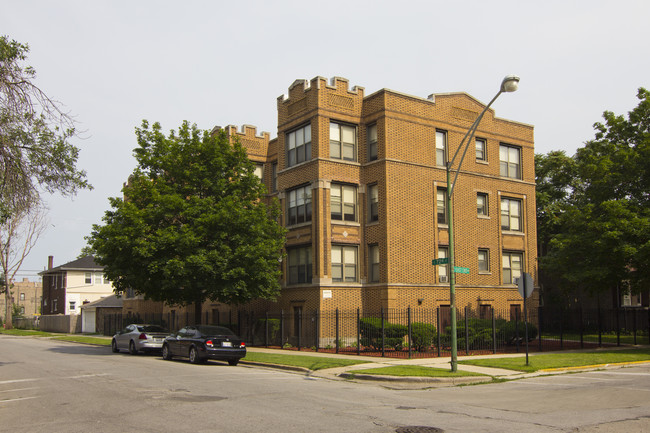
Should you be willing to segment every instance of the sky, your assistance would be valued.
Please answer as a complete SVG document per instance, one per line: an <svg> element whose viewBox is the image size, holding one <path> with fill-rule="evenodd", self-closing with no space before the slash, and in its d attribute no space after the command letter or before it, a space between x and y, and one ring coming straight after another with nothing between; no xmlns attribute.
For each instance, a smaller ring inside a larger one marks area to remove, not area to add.
<svg viewBox="0 0 650 433"><path fill-rule="evenodd" d="M424 98L433 93L465 92L486 104L497 92L503 76L516 73L521 79L518 92L501 95L492 107L498 117L534 125L536 154L563 149L569 156L595 136L593 126L606 110L625 115L637 105L637 89L650 87L649 25L650 3L646 0L613 2L601 0L491 1L487 0L443 1L330 0L326 2L275 0L227 1L103 0L0 0L0 33L30 46L27 63L37 70L36 84L75 116L80 136L71 142L80 149L78 168L85 170L94 190L80 192L74 198L46 195L49 224L16 276L37 281L51 254L57 267L77 258L94 224L100 224L109 205L108 197L121 196L121 187L136 166L132 151L137 145L134 132L143 119L160 122L164 130L176 129L185 119L208 131L217 126L249 124L277 136L276 101L296 79L343 77L369 94L384 88Z"/></svg>

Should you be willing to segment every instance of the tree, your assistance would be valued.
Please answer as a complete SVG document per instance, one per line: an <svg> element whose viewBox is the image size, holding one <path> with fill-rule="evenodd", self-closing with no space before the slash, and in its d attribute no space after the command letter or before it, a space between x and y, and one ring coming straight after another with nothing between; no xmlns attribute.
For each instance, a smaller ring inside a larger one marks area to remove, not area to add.
<svg viewBox="0 0 650 433"><path fill-rule="evenodd" d="M560 166L561 187L571 192L565 198L554 201L558 206L556 225L550 228L548 218L541 216L542 232L548 239L548 252L540 258L541 270L555 276L564 288L581 288L593 293L617 289L637 293L650 284L650 92L642 88L638 92L639 105L629 113L627 118L606 111L603 116L605 123L595 123L596 137L577 151L573 162ZM548 185L543 182L539 185L543 193ZM540 158L539 162L548 162L550 158ZM537 168L544 168L540 163Z"/></svg>
<svg viewBox="0 0 650 433"><path fill-rule="evenodd" d="M92 188L86 179L86 172L75 168L79 150L68 141L75 135L74 120L70 115L62 110L60 104L49 97L33 82L36 76L35 70L30 66L23 65L29 50L28 46L9 39L5 36L0 36L0 223L7 220L15 209L25 209L31 206L39 207L39 188L51 193L58 192L67 195L75 194L79 189Z"/></svg>
<svg viewBox="0 0 650 433"><path fill-rule="evenodd" d="M244 148L236 141L231 143L224 130L213 135L185 122L166 138L157 122L152 125L144 121L141 128L135 129L139 146L134 151L138 165L123 189L124 198L110 198L111 209L105 213L103 226L95 225L89 240L97 262L105 266L105 273L120 293L130 288L150 299L180 305L195 304L199 314L202 301L208 300L238 304L257 298L272 299L279 293L280 261L286 232L277 222L279 211L277 204L267 206L262 199L265 191Z"/></svg>
<svg viewBox="0 0 650 433"><path fill-rule="evenodd" d="M2 270L2 291L5 297L5 329L12 329L12 295L11 291L13 279L46 227L45 209L32 206L25 209L14 209L11 217L4 224L0 224L0 266Z"/></svg>

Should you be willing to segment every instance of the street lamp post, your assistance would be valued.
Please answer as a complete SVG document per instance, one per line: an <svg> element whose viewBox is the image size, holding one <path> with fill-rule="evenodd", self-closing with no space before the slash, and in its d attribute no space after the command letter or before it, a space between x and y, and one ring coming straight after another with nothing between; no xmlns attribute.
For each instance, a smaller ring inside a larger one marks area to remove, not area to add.
<svg viewBox="0 0 650 433"><path fill-rule="evenodd" d="M448 263L449 267L450 295L451 325L451 372L457 372L457 335L456 318L455 295L455 275L453 210L452 201L454 189L462 163L477 128L485 113L500 95L505 92L513 92L517 90L519 81L519 77L512 75L508 75L503 80L499 91L482 111L470 127L464 137L456 151L452 159L447 162L446 167L447 199L447 208L449 239L449 259ZM454 170L452 167L461 150L463 149L457 168ZM451 180L452 172L455 172L453 181Z"/></svg>

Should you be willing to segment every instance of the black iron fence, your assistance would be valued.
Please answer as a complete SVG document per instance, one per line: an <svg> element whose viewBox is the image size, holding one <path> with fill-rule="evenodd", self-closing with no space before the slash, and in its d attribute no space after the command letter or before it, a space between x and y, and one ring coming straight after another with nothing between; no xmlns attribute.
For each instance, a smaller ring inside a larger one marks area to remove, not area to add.
<svg viewBox="0 0 650 433"><path fill-rule="evenodd" d="M104 319L104 333L109 336L130 323L149 323L162 325L173 331L187 325L199 323L227 326L237 333L251 346L276 347L286 349L397 357L426 357L449 356L451 343L451 312L449 308L441 307L435 309L408 308L401 310L394 309L371 312L356 310L308 311L297 308L292 311L277 311L257 312L242 310L233 310L227 313L205 312L198 321L192 313L178 313L131 315L106 315ZM627 344L650 344L650 311L646 308L603 310L570 310L541 307L523 314L519 309L499 310L489 307L478 310L467 308L457 310L457 349L459 355L517 352L524 351L526 341L530 351L550 351Z"/></svg>

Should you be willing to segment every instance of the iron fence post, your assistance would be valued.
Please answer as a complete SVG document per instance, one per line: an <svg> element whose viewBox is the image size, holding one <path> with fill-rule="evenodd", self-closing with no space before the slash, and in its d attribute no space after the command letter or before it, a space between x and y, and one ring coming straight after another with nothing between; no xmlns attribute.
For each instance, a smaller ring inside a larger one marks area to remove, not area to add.
<svg viewBox="0 0 650 433"><path fill-rule="evenodd" d="M539 352L542 352L542 321L543 307L539 306L541 307L538 307L538 348Z"/></svg>
<svg viewBox="0 0 650 433"><path fill-rule="evenodd" d="M357 308L357 355L360 355L360 337L361 329L360 312L360 308Z"/></svg>
<svg viewBox="0 0 650 433"><path fill-rule="evenodd" d="M618 307L613 311L615 311L616 317L616 328L617 342L617 346L620 346L620 311Z"/></svg>
<svg viewBox="0 0 650 433"><path fill-rule="evenodd" d="M441 355L441 332L442 332L440 327L441 323L440 318L440 307L437 307L436 310L437 335L437 356L440 357ZM649 316L649 324L650 322L650 314Z"/></svg>
<svg viewBox="0 0 650 433"><path fill-rule="evenodd" d="M384 309L382 306L381 311L381 318L382 338L382 345L381 349L382 357L385 357L385 332L384 313Z"/></svg>
<svg viewBox="0 0 650 433"><path fill-rule="evenodd" d="M637 345L637 309L634 309L633 312L633 332L634 338L633 336L634 341L634 345Z"/></svg>
<svg viewBox="0 0 650 433"><path fill-rule="evenodd" d="M315 339L315 343L316 353L317 351L318 353L320 344L319 340L320 336L320 311L316 309L315 314L315 333L316 331Z"/></svg>
<svg viewBox="0 0 650 433"><path fill-rule="evenodd" d="M284 343L285 327L284 312L285 311L281 310L280 315L280 348L284 350Z"/></svg>
<svg viewBox="0 0 650 433"><path fill-rule="evenodd" d="M496 354L497 352L496 328L496 326L495 311L493 306L491 306L492 329L493 349L493 353Z"/></svg>
<svg viewBox="0 0 650 433"><path fill-rule="evenodd" d="M269 327L268 323L269 319L268 311L266 311L265 314L265 347L269 348L268 347L269 345Z"/></svg>
<svg viewBox="0 0 650 433"><path fill-rule="evenodd" d="M468 316L468 308L466 305L464 308L464 312L465 332L465 337L466 355L469 355L470 351L469 346L469 337Z"/></svg>
<svg viewBox="0 0 650 433"><path fill-rule="evenodd" d="M339 314L339 308L337 308L336 311L336 320L335 327L336 325L335 336L335 351L338 355L339 351L339 319L340 321Z"/></svg>
<svg viewBox="0 0 650 433"><path fill-rule="evenodd" d="M298 311L297 315L298 325L297 333L298 333L297 337L297 341L298 351L302 350L301 349L302 341L301 337L302 335L302 309L301 307Z"/></svg>
<svg viewBox="0 0 650 433"><path fill-rule="evenodd" d="M408 331L408 356L410 360L412 357L412 337L411 316L411 307L409 306L407 310Z"/></svg>

